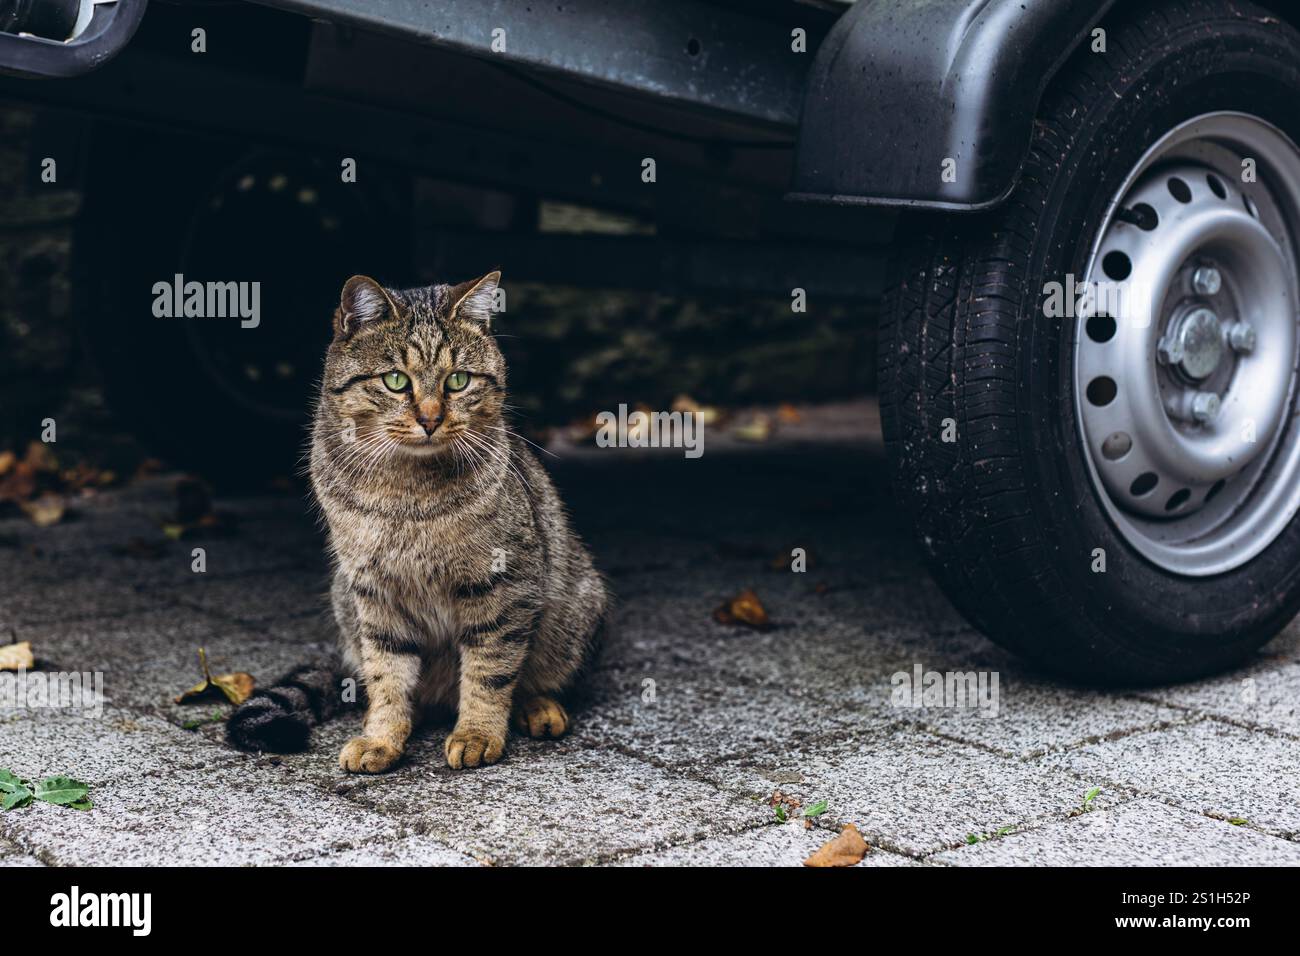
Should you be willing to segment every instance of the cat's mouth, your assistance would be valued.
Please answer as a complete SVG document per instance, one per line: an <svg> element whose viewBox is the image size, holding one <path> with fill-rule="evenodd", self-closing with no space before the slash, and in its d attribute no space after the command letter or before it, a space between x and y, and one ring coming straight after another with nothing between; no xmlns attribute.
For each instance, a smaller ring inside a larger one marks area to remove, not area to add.
<svg viewBox="0 0 1300 956"><path fill-rule="evenodd" d="M393 434L395 452L417 457L428 457L443 452L448 444L448 436L441 431L437 431L431 434L417 434L412 431Z"/></svg>
<svg viewBox="0 0 1300 956"><path fill-rule="evenodd" d="M404 437L397 442L397 449L402 453L418 457L426 457L440 453L445 450L447 442L436 434L432 436L412 437Z"/></svg>

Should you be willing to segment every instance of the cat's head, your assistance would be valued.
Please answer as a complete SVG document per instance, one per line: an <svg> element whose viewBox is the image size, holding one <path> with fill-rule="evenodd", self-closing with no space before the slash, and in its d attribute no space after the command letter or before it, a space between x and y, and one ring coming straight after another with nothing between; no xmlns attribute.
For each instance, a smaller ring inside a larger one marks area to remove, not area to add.
<svg viewBox="0 0 1300 956"><path fill-rule="evenodd" d="M440 285L405 291L388 289L366 276L354 276L345 283L334 319L334 339L327 352L321 398L334 422L352 430L354 438L393 453L423 456L439 454L460 443L495 437L492 430L501 426L506 380L504 359L489 330L493 299L501 274L494 271L484 277L455 286Z"/></svg>

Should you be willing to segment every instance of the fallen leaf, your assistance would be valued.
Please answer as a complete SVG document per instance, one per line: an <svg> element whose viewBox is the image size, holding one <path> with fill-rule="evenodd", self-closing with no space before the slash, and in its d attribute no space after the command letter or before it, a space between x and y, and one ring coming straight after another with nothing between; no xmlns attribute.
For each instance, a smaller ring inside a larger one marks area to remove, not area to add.
<svg viewBox="0 0 1300 956"><path fill-rule="evenodd" d="M857 865L870 849L853 823L845 826L837 836L827 842L803 862L806 867L843 867Z"/></svg>
<svg viewBox="0 0 1300 956"><path fill-rule="evenodd" d="M760 413L753 416L747 423L738 426L732 431L735 437L744 441L757 442L764 442L768 440L771 434L771 420L769 416Z"/></svg>
<svg viewBox="0 0 1300 956"><path fill-rule="evenodd" d="M0 481L0 501L18 502L27 499L35 493L37 485L37 476L35 470L28 461L18 461Z"/></svg>
<svg viewBox="0 0 1300 956"><path fill-rule="evenodd" d="M791 809L798 809L801 805L800 801L795 797L786 794L779 789L774 791L769 800L769 805L774 807L778 805L784 805Z"/></svg>
<svg viewBox="0 0 1300 956"><path fill-rule="evenodd" d="M175 703L182 704L208 698L218 693L222 695L232 704L238 705L244 702L251 694L255 685L255 680L249 673L241 672L212 676L206 658L205 649L199 648L199 656L204 679L174 699Z"/></svg>
<svg viewBox="0 0 1300 956"><path fill-rule="evenodd" d="M48 444L37 440L33 440L29 443L24 460L36 471L56 473L58 469L57 459Z"/></svg>
<svg viewBox="0 0 1300 956"><path fill-rule="evenodd" d="M34 669L35 663L30 641L24 641L0 646L0 671L9 670L29 670Z"/></svg>
<svg viewBox="0 0 1300 956"><path fill-rule="evenodd" d="M7 770L0 769L0 809L8 810L26 806L31 802L33 795L28 783Z"/></svg>
<svg viewBox="0 0 1300 956"><path fill-rule="evenodd" d="M803 816L807 818L815 818L826 813L828 809L828 801L823 799L815 803L804 811Z"/></svg>
<svg viewBox="0 0 1300 956"><path fill-rule="evenodd" d="M57 775L43 779L36 784L33 793L35 799L57 805L71 805L86 800L89 788L86 784L63 775Z"/></svg>
<svg viewBox="0 0 1300 956"><path fill-rule="evenodd" d="M777 416L779 421L792 424L800 422L802 417L800 413L796 407L790 403L786 402L779 405L777 412Z"/></svg>
<svg viewBox="0 0 1300 956"><path fill-rule="evenodd" d="M18 502L19 506L32 522L40 527L46 527L57 523L64 517L66 506L62 496L53 492L46 492L34 500Z"/></svg>
<svg viewBox="0 0 1300 956"><path fill-rule="evenodd" d="M690 413L696 415L701 423L705 425L713 425L721 419L721 412L716 407L701 405L689 396L683 394L677 396L670 405L670 410L674 412Z"/></svg>
<svg viewBox="0 0 1300 956"><path fill-rule="evenodd" d="M766 611L753 589L746 589L713 611L713 618L720 623L732 625L742 624L762 631L771 625Z"/></svg>

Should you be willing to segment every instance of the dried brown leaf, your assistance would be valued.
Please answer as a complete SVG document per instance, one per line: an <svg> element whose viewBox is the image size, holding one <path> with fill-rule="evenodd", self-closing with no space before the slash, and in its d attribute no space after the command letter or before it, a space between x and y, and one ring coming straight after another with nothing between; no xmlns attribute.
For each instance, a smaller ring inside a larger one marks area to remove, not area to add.
<svg viewBox="0 0 1300 956"><path fill-rule="evenodd" d="M771 625L766 611L753 589L746 589L717 608L713 613L714 619L720 623L732 625L742 624L760 630L765 629Z"/></svg>
<svg viewBox="0 0 1300 956"><path fill-rule="evenodd" d="M803 862L806 867L845 867L855 865L862 860L870 848L853 823L845 826L837 836L827 842Z"/></svg>

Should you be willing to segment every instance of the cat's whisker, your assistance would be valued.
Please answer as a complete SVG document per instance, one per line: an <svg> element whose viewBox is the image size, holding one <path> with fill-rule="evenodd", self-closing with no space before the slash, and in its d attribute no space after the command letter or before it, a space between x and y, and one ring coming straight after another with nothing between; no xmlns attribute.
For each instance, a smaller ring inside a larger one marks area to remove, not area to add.
<svg viewBox="0 0 1300 956"><path fill-rule="evenodd" d="M341 469L347 469L353 462L363 457L382 440L384 436L382 432L374 430L352 440L343 446L341 454L335 460L336 465Z"/></svg>
<svg viewBox="0 0 1300 956"><path fill-rule="evenodd" d="M360 480L364 474L367 478L377 462L382 459L384 453L396 442L379 429L370 433L363 439L356 440L341 460L337 462L343 480L350 483Z"/></svg>
<svg viewBox="0 0 1300 956"><path fill-rule="evenodd" d="M514 473L524 487L527 493L532 494L532 486L513 461L508 444L499 444L493 441L491 437L468 427L465 434L471 434L491 449L493 454L499 455L504 464Z"/></svg>
<svg viewBox="0 0 1300 956"><path fill-rule="evenodd" d="M517 438L525 442L534 448L558 460L560 456L539 445L507 427L503 426L490 425L489 427L503 432L510 436Z"/></svg>

